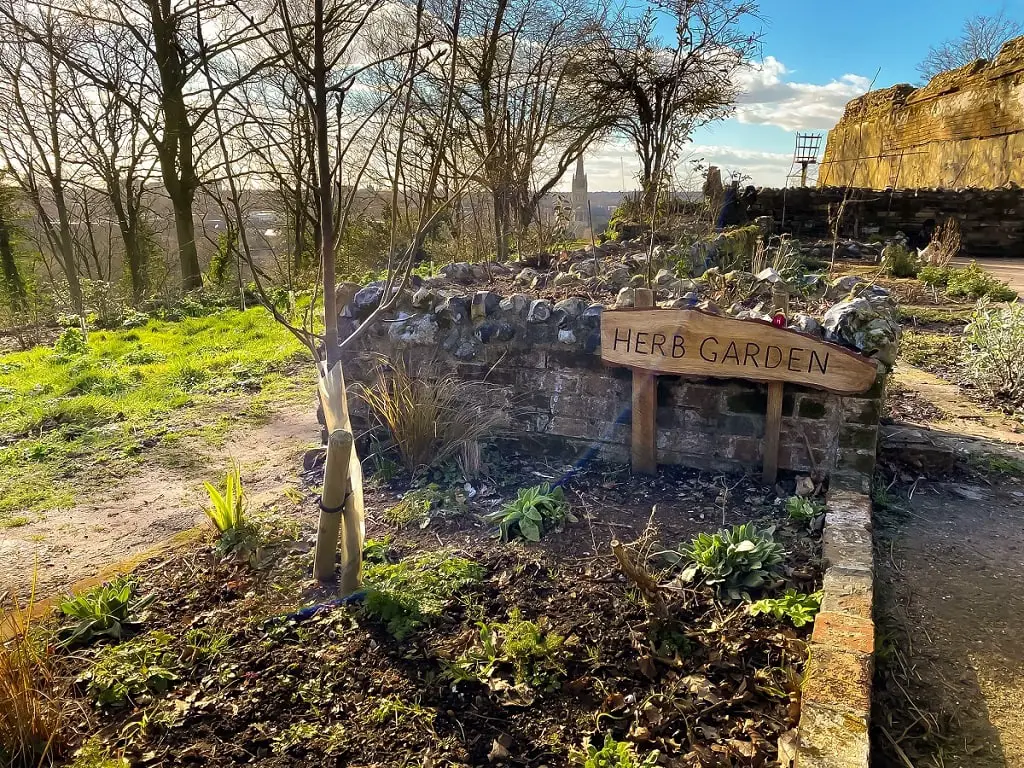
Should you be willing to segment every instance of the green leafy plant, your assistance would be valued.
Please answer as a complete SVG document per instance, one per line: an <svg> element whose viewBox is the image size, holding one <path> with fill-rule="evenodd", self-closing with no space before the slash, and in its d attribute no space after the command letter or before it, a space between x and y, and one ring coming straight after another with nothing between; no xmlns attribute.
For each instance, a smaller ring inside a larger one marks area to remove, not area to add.
<svg viewBox="0 0 1024 768"><path fill-rule="evenodd" d="M88 345L86 337L83 331L78 327L71 327L62 332L54 344L54 349L55 355L63 361L67 361L77 356L88 353Z"/></svg>
<svg viewBox="0 0 1024 768"><path fill-rule="evenodd" d="M921 268L917 276L920 281L933 288L944 287L948 284L950 274L956 270L954 268L930 265L926 265Z"/></svg>
<svg viewBox="0 0 1024 768"><path fill-rule="evenodd" d="M798 496L792 496L787 499L785 505L787 513L790 519L801 522L809 522L819 515L824 511L821 504L811 499Z"/></svg>
<svg viewBox="0 0 1024 768"><path fill-rule="evenodd" d="M802 627L812 622L819 611L823 593L820 591L809 594L799 593L793 589L787 589L782 597L761 599L748 606L748 612L753 616L765 614L770 615L778 620L787 619L796 627Z"/></svg>
<svg viewBox="0 0 1024 768"><path fill-rule="evenodd" d="M60 634L63 644L70 645L89 642L96 637L104 636L119 640L145 618L144 610L155 599L155 595L140 597L136 594L136 584L128 577L121 577L74 596L68 597L59 603L59 610L65 616L77 621L74 625L61 630Z"/></svg>
<svg viewBox="0 0 1024 768"><path fill-rule="evenodd" d="M892 277L903 278L912 278L918 276L920 265L917 253L897 244L893 244L885 247L882 252L881 261L881 268L883 273Z"/></svg>
<svg viewBox="0 0 1024 768"><path fill-rule="evenodd" d="M364 570L364 584L366 588L364 611L384 622L389 632L398 639L403 639L424 624L439 616L459 591L479 581L483 575L483 569L474 561L442 551L435 551L406 558L396 563L366 563Z"/></svg>
<svg viewBox="0 0 1024 768"><path fill-rule="evenodd" d="M223 494L209 482L204 483L210 503L204 510L209 520L220 534L218 548L223 552L230 552L241 549L248 549L253 543L256 533L254 525L247 519L245 494L238 465L234 464L227 474Z"/></svg>
<svg viewBox="0 0 1024 768"><path fill-rule="evenodd" d="M546 630L546 619L542 617L538 623L524 620L518 608L512 608L507 622L477 622L478 634L477 642L465 651L449 666L448 671L455 680L475 680L483 682L495 676L503 666L510 668L514 685L535 689L550 689L566 671L558 659L566 638Z"/></svg>
<svg viewBox="0 0 1024 768"><path fill-rule="evenodd" d="M558 486L552 489L550 485L546 483L535 487L519 490L516 499L508 503L501 509L484 517L487 522L497 524L499 535L503 542L518 537L535 543L548 532L559 529L566 522L576 522L576 517L571 513L562 488Z"/></svg>
<svg viewBox="0 0 1024 768"><path fill-rule="evenodd" d="M431 728L436 717L436 710L424 707L417 701L408 704L395 694L382 699L373 714L373 719L378 723L383 723L392 720L397 724L408 722L417 722Z"/></svg>
<svg viewBox="0 0 1024 768"><path fill-rule="evenodd" d="M130 763L126 758L118 756L112 756L109 750L103 743L100 738L94 736L84 743L75 754L73 760L67 768L130 768Z"/></svg>
<svg viewBox="0 0 1024 768"><path fill-rule="evenodd" d="M387 557L390 547L392 541L390 536L386 536L381 539L365 539L363 547L363 562L379 564L387 562Z"/></svg>
<svg viewBox="0 0 1024 768"><path fill-rule="evenodd" d="M397 527L405 527L416 523L422 528L426 527L434 516L455 516L465 513L467 498L465 493L460 486L452 486L443 491L439 484L432 483L424 487L409 490L396 505L386 510L383 515L385 521Z"/></svg>
<svg viewBox="0 0 1024 768"><path fill-rule="evenodd" d="M783 546L773 540L774 529L758 530L751 522L712 534L701 533L692 543L690 547L682 551L683 557L691 563L682 573L683 580L692 582L698 575L703 577L704 582L734 600L743 599L750 600L746 590L763 586L776 572L784 557Z"/></svg>
<svg viewBox="0 0 1024 768"><path fill-rule="evenodd" d="M1024 402L1024 304L1016 302L997 306L984 299L979 302L971 319L964 331L961 358L965 371L973 383L992 397L1007 399L1015 403Z"/></svg>
<svg viewBox="0 0 1024 768"><path fill-rule="evenodd" d="M966 267L950 270L948 277L946 289L948 296L963 296L975 299L987 297L995 301L1014 301L1017 297L1017 293L1006 284L979 266L974 260Z"/></svg>
<svg viewBox="0 0 1024 768"><path fill-rule="evenodd" d="M142 694L159 695L165 693L178 679L179 660L171 646L172 636L165 632L154 631L119 645L105 647L100 652L91 666L78 678L78 682L85 685L88 692L99 705L123 706Z"/></svg>
<svg viewBox="0 0 1024 768"><path fill-rule="evenodd" d="M642 759L638 754L634 745L626 741L618 741L610 734L606 733L601 747L594 746L588 738L584 743L583 748L573 750L571 757L573 765L580 766L584 768L654 768L657 764L659 755L658 751L650 751Z"/></svg>

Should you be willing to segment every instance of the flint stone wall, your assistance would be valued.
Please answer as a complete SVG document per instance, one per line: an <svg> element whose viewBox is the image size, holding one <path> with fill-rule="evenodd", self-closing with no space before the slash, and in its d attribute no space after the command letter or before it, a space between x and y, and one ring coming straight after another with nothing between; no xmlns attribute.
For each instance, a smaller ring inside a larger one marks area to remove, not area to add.
<svg viewBox="0 0 1024 768"><path fill-rule="evenodd" d="M973 189L919 189L888 191L834 187L817 188L762 189L751 211L752 215L773 217L776 233L789 233L800 238L832 240L830 209L837 211L845 196L847 200L839 233L840 237L866 240L873 236L888 238L900 232L911 236L921 231L924 222L931 218L938 222L952 217L960 223L967 255L975 257L1024 257L1024 189L1016 188L991 190Z"/></svg>
<svg viewBox="0 0 1024 768"><path fill-rule="evenodd" d="M629 462L631 434L631 371L605 366L600 357L600 319L603 307L575 297L555 304L521 295L503 298L483 290L472 296L448 296L433 308L373 325L361 339L357 349L346 352L345 369L349 380L369 382L379 355L403 355L412 374L428 376L452 373L469 380L489 382L493 386L481 388L481 406L506 408L511 420L504 436L522 449L577 461L595 457L615 462ZM661 376L658 382L657 441L659 463L718 470L761 470L767 386L742 381ZM779 468L805 473L818 468L830 473L833 487L868 489L875 463L878 428L885 378L881 372L874 387L862 396L844 397L792 385L785 386ZM352 415L356 428L370 425L366 406L354 405ZM356 321L343 317L342 334L355 328Z"/></svg>

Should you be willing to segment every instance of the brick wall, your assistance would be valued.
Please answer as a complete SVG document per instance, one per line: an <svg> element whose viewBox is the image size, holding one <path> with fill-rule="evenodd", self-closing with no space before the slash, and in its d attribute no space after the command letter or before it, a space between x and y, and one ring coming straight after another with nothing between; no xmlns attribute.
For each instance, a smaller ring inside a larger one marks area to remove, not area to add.
<svg viewBox="0 0 1024 768"><path fill-rule="evenodd" d="M505 437L531 450L575 461L595 457L616 462L629 461L631 426L631 372L605 366L595 343L600 314L573 317L555 304L549 321L531 323L516 313L496 311L493 319L461 320L421 336L422 343L409 343L401 322L381 325L362 338L362 346L345 360L348 378L367 381L377 354L404 355L412 373L430 376L438 372L453 372L463 378L490 382L486 391L487 407L500 404L512 416ZM767 398L766 386L735 380L689 380L663 375L658 382L657 442L659 462L715 470L760 471ZM874 468L880 406L885 376L880 376L874 388L860 397L843 397L787 384L785 392L779 467L806 473L815 465L831 473L834 487L866 488ZM368 414L357 406L352 412L355 423L366 427ZM501 323L502 334L480 333L481 325ZM808 454L808 443L814 453L813 463Z"/></svg>
<svg viewBox="0 0 1024 768"><path fill-rule="evenodd" d="M863 240L875 235L885 238L901 231L908 235L918 233L928 218L939 222L953 217L960 223L967 254L975 258L1024 256L1024 189L1017 188L994 190L969 189L965 190L934 189L885 191L821 187L822 188L762 189L752 214L772 216L777 230L805 238L831 239L830 208L837 210L845 195L847 202L840 230L840 236Z"/></svg>

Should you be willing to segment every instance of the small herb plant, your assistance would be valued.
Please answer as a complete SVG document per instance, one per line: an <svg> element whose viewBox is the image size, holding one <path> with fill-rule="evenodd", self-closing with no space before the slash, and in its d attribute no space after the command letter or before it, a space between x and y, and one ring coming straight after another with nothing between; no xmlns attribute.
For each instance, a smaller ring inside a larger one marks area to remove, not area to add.
<svg viewBox="0 0 1024 768"><path fill-rule="evenodd" d="M820 591L809 594L799 593L792 589L787 589L783 596L779 598L768 598L756 601L747 607L751 616L767 614L778 620L787 619L796 627L802 627L812 622L820 608L823 593Z"/></svg>
<svg viewBox="0 0 1024 768"><path fill-rule="evenodd" d="M203 483L209 497L210 504L204 511L210 521L223 538L241 530L246 527L245 514L245 496L239 469L236 463L227 473L225 481L225 488L223 493L208 482Z"/></svg>
<svg viewBox="0 0 1024 768"><path fill-rule="evenodd" d="M449 672L455 680L473 680L484 682L497 675L501 667L510 667L515 685L536 689L549 689L566 671L558 659L566 638L545 629L546 622L543 618L537 623L523 619L518 608L512 608L507 622L478 623L478 641L449 666Z"/></svg>
<svg viewBox="0 0 1024 768"><path fill-rule="evenodd" d="M407 558L397 563L366 563L364 570L364 582L366 586L364 611L384 622L389 632L398 639L403 639L424 624L439 616L459 591L479 581L483 576L483 570L476 562L441 551L436 551Z"/></svg>
<svg viewBox="0 0 1024 768"><path fill-rule="evenodd" d="M654 768L657 764L659 755L658 751L651 751L642 759L638 754L634 745L626 741L618 741L610 734L605 734L603 745L599 747L594 746L589 740L585 741L582 749L572 751L572 764L584 768Z"/></svg>
<svg viewBox="0 0 1024 768"><path fill-rule="evenodd" d="M535 543L548 532L559 529L567 522L576 522L576 517L571 513L562 488L558 486L552 489L550 485L546 483L535 487L519 490L516 499L508 503L501 509L486 516L485 521L497 524L500 538L503 542L515 538L521 538Z"/></svg>
<svg viewBox="0 0 1024 768"><path fill-rule="evenodd" d="M135 594L136 586L132 580L122 577L61 601L59 608L63 615L77 621L73 626L63 629L60 633L63 644L70 645L88 642L99 636L120 640L127 632L144 619L144 610L156 596L139 597Z"/></svg>
<svg viewBox="0 0 1024 768"><path fill-rule="evenodd" d="M683 557L691 563L681 574L684 581L693 581L698 575L703 577L704 582L734 600L742 599L749 600L748 589L760 587L775 575L778 566L783 562L784 552L782 545L773 540L774 529L759 531L751 522L712 534L701 533L692 543L690 547L682 551Z"/></svg>
<svg viewBox="0 0 1024 768"><path fill-rule="evenodd" d="M810 499L798 496L793 496L788 498L785 504L786 510L790 519L800 522L809 522L819 515L824 511L820 504Z"/></svg>
<svg viewBox="0 0 1024 768"><path fill-rule="evenodd" d="M172 636L164 632L152 632L122 644L103 648L90 668L77 681L86 685L86 689L99 705L122 706L141 695L157 695L165 693L178 679L179 660L171 647Z"/></svg>

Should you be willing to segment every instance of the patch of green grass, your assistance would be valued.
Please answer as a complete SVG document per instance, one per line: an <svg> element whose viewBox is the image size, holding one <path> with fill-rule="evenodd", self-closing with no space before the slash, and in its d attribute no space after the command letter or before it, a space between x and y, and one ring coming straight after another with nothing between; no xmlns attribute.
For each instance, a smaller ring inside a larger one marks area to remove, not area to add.
<svg viewBox="0 0 1024 768"><path fill-rule="evenodd" d="M29 518L23 515L14 515L16 516L4 517L0 517L0 529L21 527L29 524Z"/></svg>
<svg viewBox="0 0 1024 768"><path fill-rule="evenodd" d="M909 322L925 324L937 323L966 324L970 319L972 312L972 308L957 308L926 306L900 305L898 309L899 319L903 322Z"/></svg>
<svg viewBox="0 0 1024 768"><path fill-rule="evenodd" d="M231 397L245 396L247 414L265 415L270 404L295 387L286 373L305 359L305 350L263 307L245 311L227 310L173 322L152 319L140 327L114 331L92 331L86 341L75 335L59 341L60 349L41 347L0 357L0 450L0 514L42 511L74 504L75 477L100 465L135 457L144 450L139 437L177 419L189 418L202 438L203 424L210 420L218 425L210 430L219 433L229 428L229 421L217 422L220 407Z"/></svg>
<svg viewBox="0 0 1024 768"><path fill-rule="evenodd" d="M984 474L995 474L1000 476L1017 478L1024 477L1024 460L1017 459L1004 455L992 453L968 453L967 458L967 464L974 470Z"/></svg>
<svg viewBox="0 0 1024 768"><path fill-rule="evenodd" d="M907 330L902 334L900 349L900 356L909 363L916 366L926 366L930 364L943 363L958 359L959 354L960 340L954 336Z"/></svg>

